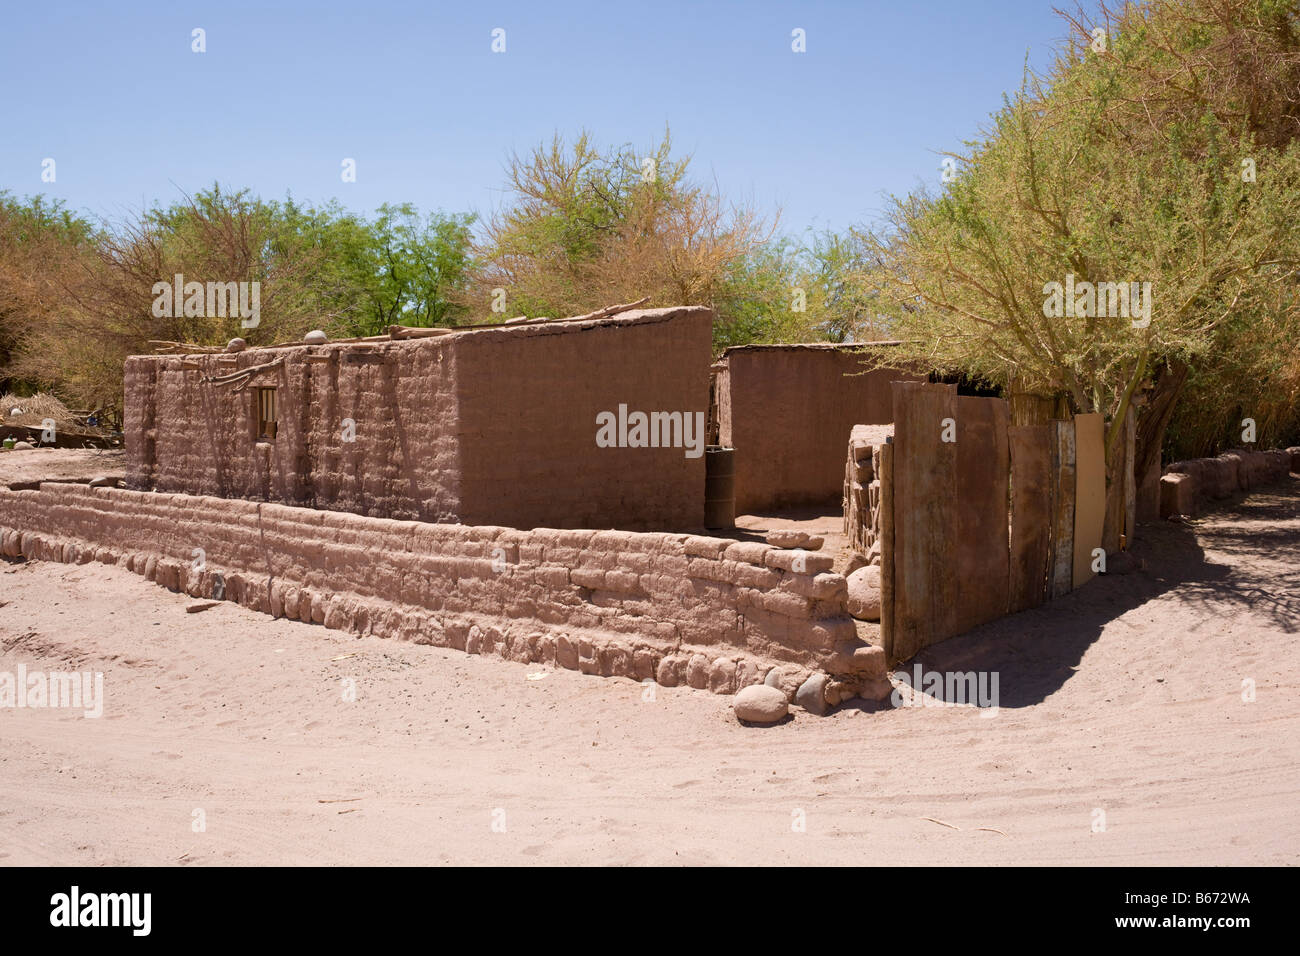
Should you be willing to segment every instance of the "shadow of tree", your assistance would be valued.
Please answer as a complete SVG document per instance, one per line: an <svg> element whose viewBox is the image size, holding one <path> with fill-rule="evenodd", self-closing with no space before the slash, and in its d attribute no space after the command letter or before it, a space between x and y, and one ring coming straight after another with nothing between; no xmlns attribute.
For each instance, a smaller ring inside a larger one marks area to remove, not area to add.
<svg viewBox="0 0 1300 956"><path fill-rule="evenodd" d="M1300 633L1300 481L1293 479L1285 486L1266 489L1187 522L1157 522L1141 526L1133 552L1141 564L1132 574L1100 576L1062 599L995 621L926 649L898 669L913 673L916 663L928 672L999 672L1000 707L1031 707L1061 688L1072 676L1084 654L1109 622L1157 597L1190 609L1203 620L1247 613L1267 626L1288 634Z"/></svg>

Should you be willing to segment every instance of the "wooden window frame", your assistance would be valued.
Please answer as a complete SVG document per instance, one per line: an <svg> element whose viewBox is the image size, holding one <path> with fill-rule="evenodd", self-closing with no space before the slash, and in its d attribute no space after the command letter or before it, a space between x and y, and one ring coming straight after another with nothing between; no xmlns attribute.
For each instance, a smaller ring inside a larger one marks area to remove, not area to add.
<svg viewBox="0 0 1300 956"><path fill-rule="evenodd" d="M255 441L274 441L278 430L278 413L275 387L256 387L254 391Z"/></svg>

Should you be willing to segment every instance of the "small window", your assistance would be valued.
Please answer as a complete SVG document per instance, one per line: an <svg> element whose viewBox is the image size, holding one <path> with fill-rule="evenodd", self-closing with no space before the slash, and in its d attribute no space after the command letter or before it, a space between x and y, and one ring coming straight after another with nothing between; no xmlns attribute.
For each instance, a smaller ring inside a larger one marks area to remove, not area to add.
<svg viewBox="0 0 1300 956"><path fill-rule="evenodd" d="M256 388L257 414L258 418L257 431L257 441L270 441L276 437L277 428L276 405L276 389L272 387Z"/></svg>

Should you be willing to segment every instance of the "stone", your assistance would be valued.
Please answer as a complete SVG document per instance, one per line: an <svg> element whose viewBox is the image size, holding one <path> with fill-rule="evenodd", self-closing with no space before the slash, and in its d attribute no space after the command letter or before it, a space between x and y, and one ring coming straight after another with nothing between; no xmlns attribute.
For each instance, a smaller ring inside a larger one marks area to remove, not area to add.
<svg viewBox="0 0 1300 956"><path fill-rule="evenodd" d="M31 443L26 441L18 441L13 446L13 450L33 450L35 446Z"/></svg>
<svg viewBox="0 0 1300 956"><path fill-rule="evenodd" d="M639 680L653 679L656 671L654 652L640 647L633 652L633 674Z"/></svg>
<svg viewBox="0 0 1300 956"><path fill-rule="evenodd" d="M893 690L893 683L886 677L879 677L866 680L859 689L858 696L864 700L877 701L882 701L889 697Z"/></svg>
<svg viewBox="0 0 1300 956"><path fill-rule="evenodd" d="M247 347L246 341L242 338L237 337L231 339L228 343L225 350L228 353L235 353L244 351Z"/></svg>
<svg viewBox="0 0 1300 956"><path fill-rule="evenodd" d="M117 487L119 483L118 477L103 476L99 476L92 479L89 483L89 487L93 488L102 487Z"/></svg>
<svg viewBox="0 0 1300 956"><path fill-rule="evenodd" d="M836 706L856 696L860 685L855 682L831 679L826 683L824 694L827 704L831 706Z"/></svg>
<svg viewBox="0 0 1300 956"><path fill-rule="evenodd" d="M883 647L863 643L855 639L851 644L840 645L825 663L824 669L831 674L850 676L859 679L883 676L887 671L885 654Z"/></svg>
<svg viewBox="0 0 1300 956"><path fill-rule="evenodd" d="M760 684L742 688L733 699L733 710L739 720L752 723L769 724L778 721L787 716L788 710L788 703L785 696L779 689Z"/></svg>
<svg viewBox="0 0 1300 956"><path fill-rule="evenodd" d="M715 694L732 694L735 690L737 666L737 661L727 658L718 658L713 664L709 671L708 682L708 689Z"/></svg>
<svg viewBox="0 0 1300 956"><path fill-rule="evenodd" d="M766 533L766 542L770 545L782 548L801 548L812 551L820 550L824 542L823 537L816 537L805 532L794 530L776 530Z"/></svg>
<svg viewBox="0 0 1300 956"><path fill-rule="evenodd" d="M769 669L769 665L765 665L750 658L742 658L737 662L735 687L740 689L748 686L762 684L765 676Z"/></svg>
<svg viewBox="0 0 1300 956"><path fill-rule="evenodd" d="M704 689L708 684L712 662L702 654L695 654L688 660L686 668L686 681L689 686L696 689Z"/></svg>
<svg viewBox="0 0 1300 956"><path fill-rule="evenodd" d="M854 552L850 557L843 573L846 578L854 572L866 566L870 563L869 559L858 553Z"/></svg>
<svg viewBox="0 0 1300 956"><path fill-rule="evenodd" d="M577 647L570 637L566 635L562 635L557 638L555 659L557 666L575 671L578 667L579 656Z"/></svg>
<svg viewBox="0 0 1300 956"><path fill-rule="evenodd" d="M794 664L782 664L775 667L766 674L764 681L765 686L773 687L781 690L788 702L793 700L798 689L808 677L809 673L807 669Z"/></svg>
<svg viewBox="0 0 1300 956"><path fill-rule="evenodd" d="M823 716L827 711L827 704L825 693L827 679L825 674L819 673L813 673L799 687L795 695L794 702L808 712L818 716Z"/></svg>
<svg viewBox="0 0 1300 956"><path fill-rule="evenodd" d="M1160 478L1160 516L1166 518L1176 515L1191 516L1196 514L1197 488L1195 480L1191 475L1180 473L1167 473Z"/></svg>
<svg viewBox="0 0 1300 956"><path fill-rule="evenodd" d="M310 330L304 337L304 342L308 344L325 344L328 340L326 333L320 330Z"/></svg>
<svg viewBox="0 0 1300 956"><path fill-rule="evenodd" d="M661 659L656 672L656 679L658 683L666 687L676 687L683 683L686 665L686 661L680 657L670 655Z"/></svg>
<svg viewBox="0 0 1300 956"><path fill-rule="evenodd" d="M869 565L852 573L847 580L848 590L847 607L848 613L859 620L872 621L879 621L881 612L880 567Z"/></svg>
<svg viewBox="0 0 1300 956"><path fill-rule="evenodd" d="M601 675L609 677L625 677L632 673L632 656L627 649L616 646L602 648L599 653L601 664Z"/></svg>

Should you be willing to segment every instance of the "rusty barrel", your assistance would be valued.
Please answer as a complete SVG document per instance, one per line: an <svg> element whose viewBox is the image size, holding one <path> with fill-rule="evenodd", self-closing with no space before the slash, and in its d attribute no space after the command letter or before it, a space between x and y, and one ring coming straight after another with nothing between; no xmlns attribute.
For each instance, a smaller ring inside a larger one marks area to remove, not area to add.
<svg viewBox="0 0 1300 956"><path fill-rule="evenodd" d="M710 445L706 447L705 527L712 529L724 529L735 528L734 448Z"/></svg>

